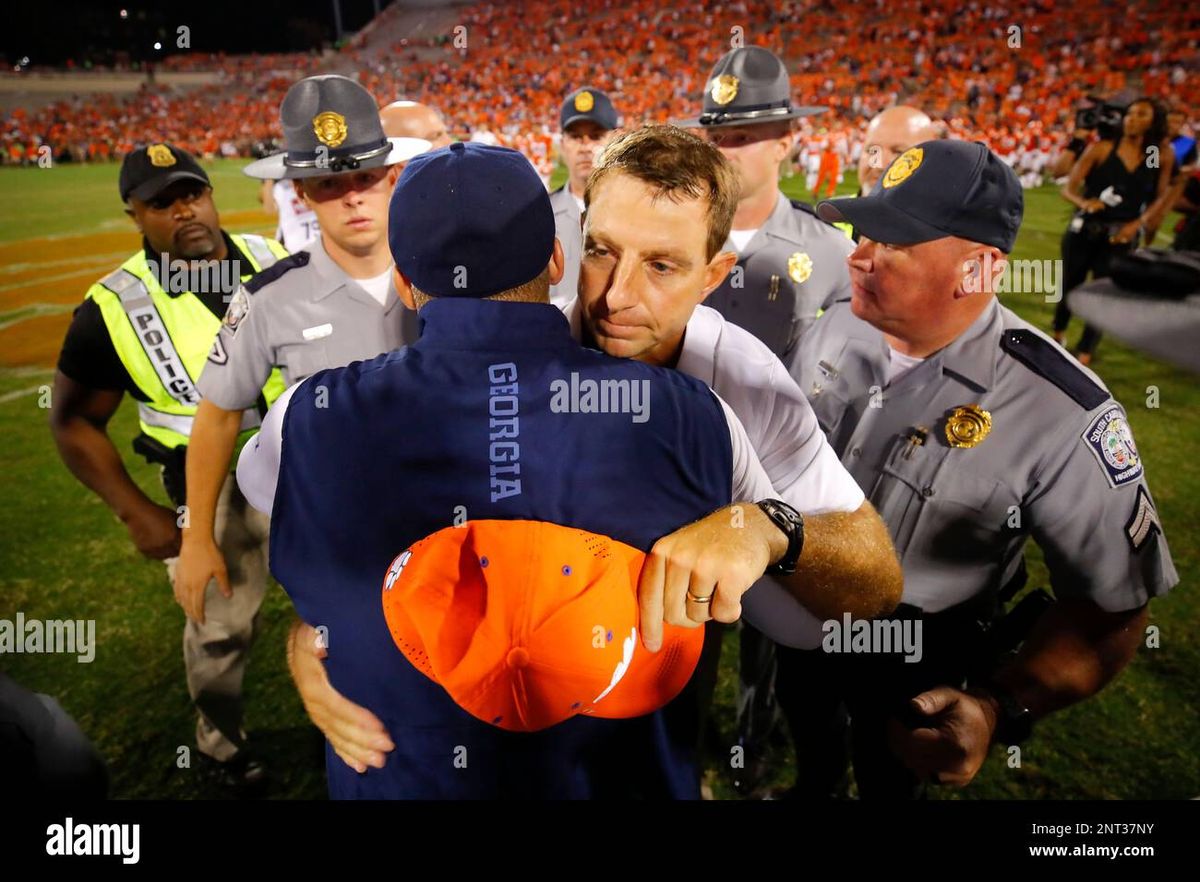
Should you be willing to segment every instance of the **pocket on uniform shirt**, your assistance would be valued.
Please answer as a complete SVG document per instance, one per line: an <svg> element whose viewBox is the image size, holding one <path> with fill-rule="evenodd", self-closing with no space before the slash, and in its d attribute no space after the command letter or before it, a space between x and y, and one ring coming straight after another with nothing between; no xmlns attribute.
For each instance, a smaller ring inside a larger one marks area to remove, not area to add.
<svg viewBox="0 0 1200 882"><path fill-rule="evenodd" d="M281 348L279 352L279 361L288 385L294 384L331 365L327 356L327 348L324 341L311 341L303 343L293 344Z"/></svg>

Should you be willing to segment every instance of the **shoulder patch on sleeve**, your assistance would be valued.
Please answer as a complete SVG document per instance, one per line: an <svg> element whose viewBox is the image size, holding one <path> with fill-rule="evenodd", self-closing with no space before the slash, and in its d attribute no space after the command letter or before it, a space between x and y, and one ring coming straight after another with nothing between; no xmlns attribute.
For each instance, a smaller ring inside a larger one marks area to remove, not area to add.
<svg viewBox="0 0 1200 882"><path fill-rule="evenodd" d="M235 333L242 320L249 311L250 304L246 286L242 285L237 290L232 297L227 307L223 320L223 326L229 329L231 333Z"/></svg>
<svg viewBox="0 0 1200 882"><path fill-rule="evenodd" d="M1134 482L1143 475L1143 466L1124 412L1119 404L1112 402L1101 410L1088 426L1081 437L1104 470L1110 484L1114 488Z"/></svg>
<svg viewBox="0 0 1200 882"><path fill-rule="evenodd" d="M1091 379L1062 352L1051 343L1030 330L1017 328L1005 330L1001 337L1001 348L1032 371L1055 385L1086 410L1093 410L1110 398L1109 393Z"/></svg>
<svg viewBox="0 0 1200 882"><path fill-rule="evenodd" d="M279 278L292 269L308 265L310 254L306 251L300 251L279 260L271 266L258 273L246 281L243 286L247 293L254 294L263 287Z"/></svg>
<svg viewBox="0 0 1200 882"><path fill-rule="evenodd" d="M1154 532L1162 533L1162 528L1155 509L1144 487L1139 484L1132 513L1125 527L1127 536L1134 550L1138 551Z"/></svg>

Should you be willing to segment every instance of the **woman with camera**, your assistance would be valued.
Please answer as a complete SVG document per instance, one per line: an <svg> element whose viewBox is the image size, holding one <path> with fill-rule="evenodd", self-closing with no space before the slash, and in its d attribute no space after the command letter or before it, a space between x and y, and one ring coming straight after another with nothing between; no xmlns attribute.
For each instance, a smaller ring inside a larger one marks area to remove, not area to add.
<svg viewBox="0 0 1200 882"><path fill-rule="evenodd" d="M1145 96L1132 102L1125 111L1119 137L1090 144L1074 164L1060 194L1078 208L1062 240L1062 298L1057 305L1053 325L1053 337L1061 344L1071 316L1065 294L1084 282L1090 273L1094 279L1108 276L1111 258L1138 248L1144 230L1157 230L1165 216L1174 154L1166 135L1166 111L1158 102ZM1085 326L1076 354L1082 364L1090 363L1101 333L1090 325Z"/></svg>

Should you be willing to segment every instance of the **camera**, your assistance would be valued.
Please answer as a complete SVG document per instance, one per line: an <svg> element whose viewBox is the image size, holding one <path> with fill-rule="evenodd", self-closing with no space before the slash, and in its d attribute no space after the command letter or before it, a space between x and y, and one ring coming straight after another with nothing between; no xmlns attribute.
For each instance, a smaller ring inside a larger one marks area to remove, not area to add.
<svg viewBox="0 0 1200 882"><path fill-rule="evenodd" d="M1121 106L1097 99L1090 99L1095 103L1077 110L1075 117L1075 129L1095 129L1103 140L1117 136L1120 132L1125 109Z"/></svg>

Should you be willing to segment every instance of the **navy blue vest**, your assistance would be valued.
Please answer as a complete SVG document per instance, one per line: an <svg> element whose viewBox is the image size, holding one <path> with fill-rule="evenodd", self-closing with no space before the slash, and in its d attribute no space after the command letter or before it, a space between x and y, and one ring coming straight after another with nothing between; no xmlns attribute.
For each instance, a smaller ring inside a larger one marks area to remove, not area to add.
<svg viewBox="0 0 1200 882"><path fill-rule="evenodd" d="M271 525L270 567L307 623L328 628L328 672L334 687L381 718L395 743L385 768L359 775L327 749L329 788L333 798L574 798L630 796L689 798L698 796L694 708L687 694L657 713L630 721L577 717L539 733L509 733L475 719L405 660L386 629L380 597L384 576L392 558L419 539L464 518L542 520L601 533L646 551L662 536L731 501L732 454L726 419L714 394L693 377L584 349L571 338L567 320L551 305L445 298L421 309L422 335L418 343L364 362L315 374L294 393L285 416L281 462ZM648 393L649 406L638 413L606 412L589 385L599 381L624 381Z"/></svg>

